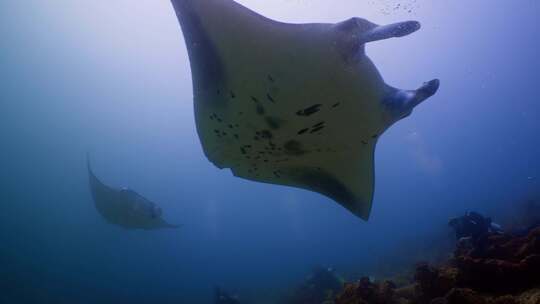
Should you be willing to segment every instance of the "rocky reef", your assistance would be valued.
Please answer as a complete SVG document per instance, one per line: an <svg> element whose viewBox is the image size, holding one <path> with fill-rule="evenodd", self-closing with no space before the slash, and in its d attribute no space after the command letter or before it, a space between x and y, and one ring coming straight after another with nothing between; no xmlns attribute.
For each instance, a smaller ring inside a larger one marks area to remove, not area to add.
<svg viewBox="0 0 540 304"><path fill-rule="evenodd" d="M317 267L313 271L311 275L288 296L284 303L291 304L314 304L316 303L333 304L333 298L343 289L344 281L341 277L336 274L332 268Z"/></svg>
<svg viewBox="0 0 540 304"><path fill-rule="evenodd" d="M457 243L453 257L443 265L437 267L424 263L417 265L414 277L410 284L399 287L390 281L373 282L367 278L363 278L356 282L346 283L342 292L335 297L333 303L338 304L540 304L540 227L537 227L522 235L498 234L488 234L473 242L469 240L462 240Z"/></svg>

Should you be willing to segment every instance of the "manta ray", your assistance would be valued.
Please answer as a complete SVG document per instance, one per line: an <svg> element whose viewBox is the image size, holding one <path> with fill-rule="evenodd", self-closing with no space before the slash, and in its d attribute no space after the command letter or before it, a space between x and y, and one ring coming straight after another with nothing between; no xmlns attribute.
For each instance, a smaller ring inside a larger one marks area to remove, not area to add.
<svg viewBox="0 0 540 304"><path fill-rule="evenodd" d="M116 189L108 186L103 183L96 177L91 168L89 160L87 158L87 167L89 178L90 189L97 211L110 223L121 226L128 229L143 229L147 230L163 228L177 228L180 226L167 223L161 216L163 211L154 203L132 190L127 188Z"/></svg>
<svg viewBox="0 0 540 304"><path fill-rule="evenodd" d="M439 81L435 79L425 83L416 90L401 90L386 84L375 66L365 53L365 43L411 34L420 28L420 22L408 21L382 26L357 17L333 24L325 23L292 24L271 20L231 0L171 0L186 41L192 75L196 127L206 157L218 168L229 168L235 176L254 181L296 187L317 192L332 199L362 219L367 220L371 212L374 189L374 153L377 140L386 129L399 120L408 116L415 107L438 90Z"/></svg>

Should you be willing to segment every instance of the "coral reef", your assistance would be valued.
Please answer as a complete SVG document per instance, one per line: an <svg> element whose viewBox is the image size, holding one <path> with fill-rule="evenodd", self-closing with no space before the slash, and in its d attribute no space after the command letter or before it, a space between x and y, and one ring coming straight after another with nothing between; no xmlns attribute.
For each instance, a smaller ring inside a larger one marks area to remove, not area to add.
<svg viewBox="0 0 540 304"><path fill-rule="evenodd" d="M466 246L458 246L455 253L455 266L460 270L459 285L468 286L480 291L491 292L516 292L525 289L531 288L540 284L540 227L530 231L528 235L523 237L514 237L507 235L489 235L477 245L471 248Z"/></svg>
<svg viewBox="0 0 540 304"><path fill-rule="evenodd" d="M346 284L342 293L337 296L335 303L338 304L387 304L402 303L400 298L396 293L396 286L391 281L386 281L376 284L370 281L369 278L361 278L358 282Z"/></svg>
<svg viewBox="0 0 540 304"><path fill-rule="evenodd" d="M334 304L540 304L540 226L529 231L525 236L502 234L487 234L472 242L465 240L458 242L454 255L445 265L436 268L425 263L419 264L416 268L413 282L408 286L397 288L391 281L372 282L365 277L357 282L345 284L344 289L335 299Z"/></svg>

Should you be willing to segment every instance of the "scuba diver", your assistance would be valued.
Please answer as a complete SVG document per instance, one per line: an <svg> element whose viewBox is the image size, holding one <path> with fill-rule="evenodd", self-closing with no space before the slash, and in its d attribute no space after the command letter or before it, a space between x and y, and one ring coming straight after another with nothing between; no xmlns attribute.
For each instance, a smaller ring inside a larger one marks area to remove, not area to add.
<svg viewBox="0 0 540 304"><path fill-rule="evenodd" d="M454 218L449 221L448 225L454 229L457 240L460 241L464 239L470 239L474 242L478 241L482 237L487 235L491 233L502 233L503 231L500 225L492 222L491 218L482 216L480 213L471 211L462 216Z"/></svg>

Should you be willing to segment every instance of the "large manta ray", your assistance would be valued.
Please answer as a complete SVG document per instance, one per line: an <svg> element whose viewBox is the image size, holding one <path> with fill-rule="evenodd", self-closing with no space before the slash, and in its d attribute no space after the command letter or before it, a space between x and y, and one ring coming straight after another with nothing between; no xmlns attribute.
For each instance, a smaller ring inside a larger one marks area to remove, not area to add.
<svg viewBox="0 0 540 304"><path fill-rule="evenodd" d="M104 184L96 177L91 168L89 160L87 158L87 167L91 192L97 211L110 223L129 229L143 229L147 230L163 228L178 228L179 226L167 223L161 216L162 212L161 208L152 202L130 189L125 188L119 189L113 188Z"/></svg>
<svg viewBox="0 0 540 304"><path fill-rule="evenodd" d="M420 23L412 21L380 26L360 18L354 18L335 24L314 23L308 24L288 24L268 19L231 0L171 0L182 28L191 64L197 129L206 157L219 168L230 168L234 175L250 180L303 188L326 195L366 221L370 217L374 188L374 150L378 139L389 126L410 114L415 106L434 94L440 85L438 80L429 81L416 90L400 90L387 85L372 62L365 54L365 43L395 37L405 36L419 29Z"/></svg>

